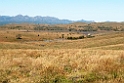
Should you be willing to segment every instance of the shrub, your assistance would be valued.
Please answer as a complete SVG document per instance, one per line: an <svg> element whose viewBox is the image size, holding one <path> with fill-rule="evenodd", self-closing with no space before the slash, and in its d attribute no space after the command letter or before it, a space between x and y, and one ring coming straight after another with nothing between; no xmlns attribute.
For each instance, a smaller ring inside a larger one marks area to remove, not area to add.
<svg viewBox="0 0 124 83"><path fill-rule="evenodd" d="M84 37L85 36L80 36L78 37L67 37L67 39L72 40L83 39Z"/></svg>
<svg viewBox="0 0 124 83"><path fill-rule="evenodd" d="M94 36L90 34L89 34L85 37L89 38L96 37Z"/></svg>
<svg viewBox="0 0 124 83"><path fill-rule="evenodd" d="M83 39L85 37L83 36L79 36L79 39Z"/></svg>
<svg viewBox="0 0 124 83"><path fill-rule="evenodd" d="M92 38L96 36L88 35L87 38Z"/></svg>
<svg viewBox="0 0 124 83"><path fill-rule="evenodd" d="M72 39L72 37L67 37L67 39Z"/></svg>
<svg viewBox="0 0 124 83"><path fill-rule="evenodd" d="M22 39L21 36L21 34L17 34L16 37L18 39Z"/></svg>
<svg viewBox="0 0 124 83"><path fill-rule="evenodd" d="M62 34L62 38L64 38L64 34Z"/></svg>

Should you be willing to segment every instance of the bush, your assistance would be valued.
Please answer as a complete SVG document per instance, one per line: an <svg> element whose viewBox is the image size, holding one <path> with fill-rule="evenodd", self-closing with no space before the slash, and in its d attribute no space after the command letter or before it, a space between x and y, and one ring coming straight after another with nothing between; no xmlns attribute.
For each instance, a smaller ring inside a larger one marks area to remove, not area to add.
<svg viewBox="0 0 124 83"><path fill-rule="evenodd" d="M70 37L67 37L67 39L71 39L70 40L74 38Z"/></svg>
<svg viewBox="0 0 124 83"><path fill-rule="evenodd" d="M16 37L18 39L22 39L21 36L21 34L17 34Z"/></svg>
<svg viewBox="0 0 124 83"><path fill-rule="evenodd" d="M79 36L79 39L83 39L85 37L83 36Z"/></svg>
<svg viewBox="0 0 124 83"><path fill-rule="evenodd" d="M64 38L64 34L62 34L62 38Z"/></svg>
<svg viewBox="0 0 124 83"><path fill-rule="evenodd" d="M78 37L67 37L67 39L72 40L83 39L84 37L85 36L80 36Z"/></svg>

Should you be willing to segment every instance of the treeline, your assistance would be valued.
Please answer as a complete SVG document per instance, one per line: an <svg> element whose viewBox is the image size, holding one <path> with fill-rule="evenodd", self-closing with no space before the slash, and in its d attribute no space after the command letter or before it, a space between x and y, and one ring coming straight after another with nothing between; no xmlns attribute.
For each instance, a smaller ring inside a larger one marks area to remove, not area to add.
<svg viewBox="0 0 124 83"><path fill-rule="evenodd" d="M67 30L69 30L63 27L53 26L36 26L35 25L34 30L45 30L50 31L48 30L55 31L57 30L58 31L62 31L65 30L63 31Z"/></svg>
<svg viewBox="0 0 124 83"><path fill-rule="evenodd" d="M117 28L110 26L95 26L97 27L91 26L78 26L79 29L77 30L81 32L82 31L96 31L100 30L111 31L124 31L124 27L115 27Z"/></svg>
<svg viewBox="0 0 124 83"><path fill-rule="evenodd" d="M79 28L80 33L82 31L97 31L99 29L92 27L94 26L78 26Z"/></svg>
<svg viewBox="0 0 124 83"><path fill-rule="evenodd" d="M9 25L2 25L1 24L0 29L5 29L3 28L8 29L15 29L22 30L20 29L28 30L32 30L30 29L34 30L38 30L49 31L62 31L77 32L82 32L89 31L87 32L92 31L97 31L101 30L110 31L124 31L124 29L123 25L115 26L110 26L112 25L108 26L102 24L100 25L95 24L97 25L88 24L86 25L87 24L83 25L75 25L77 24L73 25L68 25L70 26L66 25L68 26L64 25L65 26L61 25L62 26L54 25L31 25L29 24L24 26L23 24L21 25L16 25L18 26L13 25L7 26ZM30 28L31 27L33 28Z"/></svg>

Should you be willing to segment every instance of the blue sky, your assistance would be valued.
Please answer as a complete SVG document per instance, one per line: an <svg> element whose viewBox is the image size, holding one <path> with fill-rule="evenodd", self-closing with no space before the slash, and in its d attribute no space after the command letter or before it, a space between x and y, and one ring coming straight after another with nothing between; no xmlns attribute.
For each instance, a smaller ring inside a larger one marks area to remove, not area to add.
<svg viewBox="0 0 124 83"><path fill-rule="evenodd" d="M51 16L56 17L60 19L80 20L82 19L89 20L93 20L98 22L99 21L116 21L121 22L119 21L124 21L124 0L0 0L0 15L5 15L14 16L19 14L33 16L38 16L36 15L43 16Z"/></svg>

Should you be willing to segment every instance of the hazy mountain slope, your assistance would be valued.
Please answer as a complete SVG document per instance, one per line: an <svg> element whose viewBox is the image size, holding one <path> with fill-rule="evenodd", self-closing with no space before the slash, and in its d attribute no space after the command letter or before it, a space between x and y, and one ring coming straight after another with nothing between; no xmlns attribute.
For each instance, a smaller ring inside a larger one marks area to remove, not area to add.
<svg viewBox="0 0 124 83"><path fill-rule="evenodd" d="M78 21L73 21L65 19L62 20L54 17L48 17L50 16L45 17L39 16L32 17L20 15L16 15L18 16L0 16L0 24L16 23L34 23L47 24L66 24L76 22L82 22L89 23L93 21L80 20Z"/></svg>

